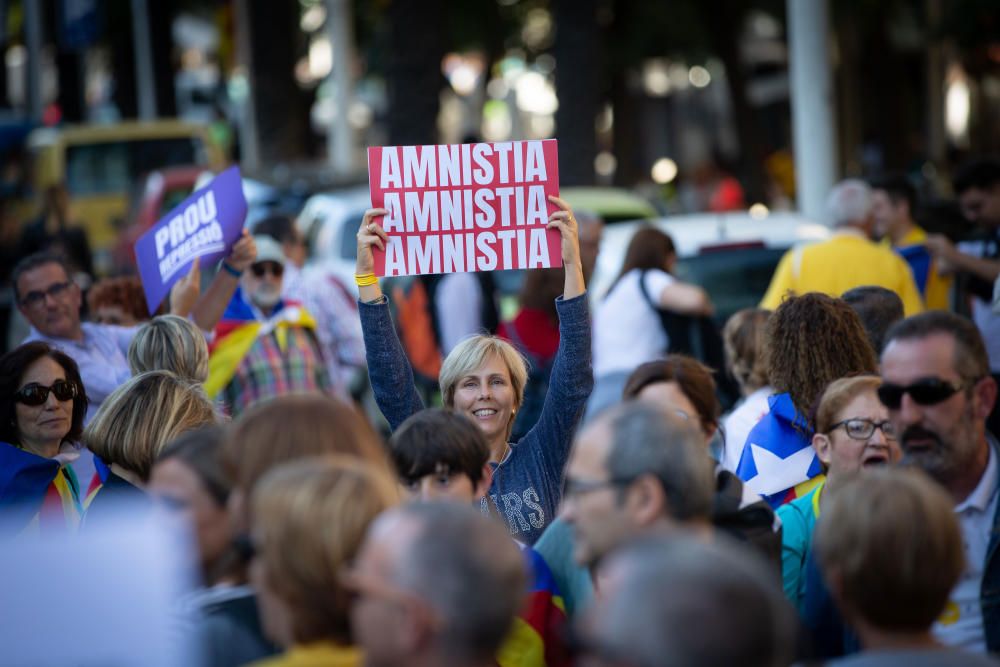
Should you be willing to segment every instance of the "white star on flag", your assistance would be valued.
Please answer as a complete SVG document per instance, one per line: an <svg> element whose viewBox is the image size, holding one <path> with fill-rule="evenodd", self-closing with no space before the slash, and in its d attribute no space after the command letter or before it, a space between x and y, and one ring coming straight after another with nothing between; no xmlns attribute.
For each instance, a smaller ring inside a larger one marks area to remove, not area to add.
<svg viewBox="0 0 1000 667"><path fill-rule="evenodd" d="M767 496L786 490L808 479L808 471L815 457L814 450L810 447L804 447L787 458L783 459L768 449L750 443L751 453L757 472L756 476L745 482L748 487L760 495Z"/></svg>

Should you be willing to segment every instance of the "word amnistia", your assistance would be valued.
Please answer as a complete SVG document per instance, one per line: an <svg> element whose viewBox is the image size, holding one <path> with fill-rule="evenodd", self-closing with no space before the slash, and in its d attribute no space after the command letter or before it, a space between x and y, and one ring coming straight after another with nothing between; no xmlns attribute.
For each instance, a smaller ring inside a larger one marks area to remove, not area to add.
<svg viewBox="0 0 1000 667"><path fill-rule="evenodd" d="M489 231L442 235L390 237L386 247L385 276L416 274L488 271L517 268L548 268L553 265L549 254L545 227L536 227L528 229L513 229L501 230L495 233Z"/></svg>
<svg viewBox="0 0 1000 667"><path fill-rule="evenodd" d="M387 147L381 147L380 187L384 190L406 188L447 187L542 182L547 180L542 141L537 141L487 143L454 145Z"/></svg>

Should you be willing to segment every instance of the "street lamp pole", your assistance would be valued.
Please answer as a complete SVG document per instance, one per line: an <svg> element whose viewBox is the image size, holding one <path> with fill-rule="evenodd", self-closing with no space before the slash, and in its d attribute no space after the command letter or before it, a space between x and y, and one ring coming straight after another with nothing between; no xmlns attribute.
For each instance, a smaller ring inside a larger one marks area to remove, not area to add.
<svg viewBox="0 0 1000 667"><path fill-rule="evenodd" d="M790 49L791 91L794 157L797 207L807 217L820 221L825 220L825 205L826 199L835 182L836 166L834 108L829 41L829 9L827 0L787 0L788 36Z"/></svg>

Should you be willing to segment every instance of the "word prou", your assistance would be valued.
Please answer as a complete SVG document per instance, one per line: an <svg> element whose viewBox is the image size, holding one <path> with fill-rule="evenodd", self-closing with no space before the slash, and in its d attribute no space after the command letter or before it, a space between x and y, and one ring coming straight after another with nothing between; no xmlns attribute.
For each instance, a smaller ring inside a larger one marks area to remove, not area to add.
<svg viewBox="0 0 1000 667"><path fill-rule="evenodd" d="M165 280L196 256L210 252L223 250L225 246L222 228L217 218L218 212L214 191L208 190L204 195L190 204L180 213L172 218L169 223L156 231L155 240L156 252L161 278Z"/></svg>

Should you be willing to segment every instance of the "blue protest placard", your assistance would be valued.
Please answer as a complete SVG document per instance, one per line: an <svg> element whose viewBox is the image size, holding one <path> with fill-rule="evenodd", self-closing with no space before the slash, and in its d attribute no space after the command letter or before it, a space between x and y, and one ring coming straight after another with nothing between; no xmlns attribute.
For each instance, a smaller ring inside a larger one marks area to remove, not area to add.
<svg viewBox="0 0 1000 667"><path fill-rule="evenodd" d="M247 210L239 168L234 166L221 173L205 187L195 192L152 227L135 243L135 254L150 313L155 312L176 281L186 274L195 258L201 257L202 265L226 256L240 237Z"/></svg>

